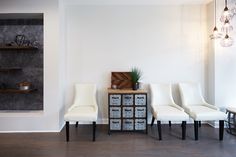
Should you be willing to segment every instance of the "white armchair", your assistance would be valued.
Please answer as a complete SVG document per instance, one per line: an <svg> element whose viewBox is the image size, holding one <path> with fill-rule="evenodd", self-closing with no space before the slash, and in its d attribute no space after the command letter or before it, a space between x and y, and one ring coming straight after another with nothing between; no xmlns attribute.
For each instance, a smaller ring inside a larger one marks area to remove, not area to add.
<svg viewBox="0 0 236 157"><path fill-rule="evenodd" d="M204 121L214 121L219 120L220 129L219 130L219 139L223 141L224 121L226 118L226 114L222 112L215 106L208 104L204 99L201 91L200 84L196 83L180 83L179 85L181 100L182 98L182 106L189 115L194 121L194 128L195 136L195 140L198 140L198 126L199 122Z"/></svg>
<svg viewBox="0 0 236 157"><path fill-rule="evenodd" d="M95 141L96 121L97 121L98 111L97 103L96 98L96 85L94 84L76 84L75 87L75 96L73 105L70 107L64 117L64 119L66 122L66 137L67 143L69 140L69 122L76 122L76 127L78 127L78 121L92 121L93 123L93 141Z"/></svg>
<svg viewBox="0 0 236 157"><path fill-rule="evenodd" d="M184 140L186 136L186 122L189 118L189 117L180 106L176 105L173 99L172 94L171 85L169 84L150 84L151 97L151 101L152 119L151 125L152 127L155 120L156 118L157 122L159 136L159 140L163 139L162 138L161 131L161 121L169 121L169 125L171 128L171 121L182 121L182 139Z"/></svg>

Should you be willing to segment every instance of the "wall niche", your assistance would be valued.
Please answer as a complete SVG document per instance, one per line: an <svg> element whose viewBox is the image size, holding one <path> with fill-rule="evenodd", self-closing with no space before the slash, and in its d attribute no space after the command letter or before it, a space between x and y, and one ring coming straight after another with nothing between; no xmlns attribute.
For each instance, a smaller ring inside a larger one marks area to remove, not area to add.
<svg viewBox="0 0 236 157"><path fill-rule="evenodd" d="M13 13L11 14L0 14L0 81L0 110L43 110L43 13Z"/></svg>

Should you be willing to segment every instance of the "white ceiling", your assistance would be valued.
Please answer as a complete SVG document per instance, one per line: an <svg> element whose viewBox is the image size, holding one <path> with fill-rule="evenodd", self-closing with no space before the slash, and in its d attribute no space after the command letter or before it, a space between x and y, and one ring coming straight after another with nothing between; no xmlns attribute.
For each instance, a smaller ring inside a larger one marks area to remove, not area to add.
<svg viewBox="0 0 236 157"><path fill-rule="evenodd" d="M65 5L191 5L202 4L206 4L213 0L62 0Z"/></svg>

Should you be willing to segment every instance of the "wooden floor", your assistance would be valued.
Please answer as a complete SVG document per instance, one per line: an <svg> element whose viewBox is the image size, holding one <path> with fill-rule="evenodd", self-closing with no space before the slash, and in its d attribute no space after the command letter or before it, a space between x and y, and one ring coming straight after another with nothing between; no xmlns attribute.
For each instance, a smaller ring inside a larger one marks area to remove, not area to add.
<svg viewBox="0 0 236 157"><path fill-rule="evenodd" d="M74 125L70 125L70 143L65 142L65 129L63 129L61 133L32 133L4 134L0 134L0 157L75 157L73 156L80 157L236 157L236 137L225 132L224 141L220 142L218 139L218 129L215 129L207 125L203 125L200 129L199 134L199 141L194 141L193 130L193 125L187 125L187 136L185 141L181 141L181 129L179 125L172 125L171 131L167 125L163 125L163 140L161 141L157 140L157 127L149 128L148 135L140 133L113 133L109 136L107 133L107 125L101 125L97 126L97 137L96 142L92 142L92 126L85 125L80 126L76 129Z"/></svg>

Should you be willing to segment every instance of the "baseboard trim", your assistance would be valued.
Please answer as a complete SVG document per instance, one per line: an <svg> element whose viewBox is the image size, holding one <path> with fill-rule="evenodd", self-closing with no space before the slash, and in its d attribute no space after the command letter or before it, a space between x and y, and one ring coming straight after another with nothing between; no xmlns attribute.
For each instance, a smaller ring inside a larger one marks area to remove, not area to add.
<svg viewBox="0 0 236 157"><path fill-rule="evenodd" d="M35 130L31 131L0 131L0 133L57 133L61 131L59 130Z"/></svg>

